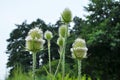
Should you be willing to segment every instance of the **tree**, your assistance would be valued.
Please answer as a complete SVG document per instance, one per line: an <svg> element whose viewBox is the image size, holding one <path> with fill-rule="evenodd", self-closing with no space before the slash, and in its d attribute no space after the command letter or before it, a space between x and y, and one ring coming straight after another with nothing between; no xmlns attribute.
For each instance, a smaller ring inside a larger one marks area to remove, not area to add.
<svg viewBox="0 0 120 80"><path fill-rule="evenodd" d="M119 47L120 49L120 37L119 39L120 33L120 15L119 17L120 11L120 2L113 0L89 0L91 1L87 8L86 6L85 9L91 14L87 16L86 17L86 25L82 30L81 35L84 35L85 39L86 39L88 44L89 50L88 52L90 56L87 59L88 65L86 64L85 70L84 72L94 77L93 78L94 80L95 76L101 77L101 79L108 80L116 80L120 78L119 75L120 74L119 67L120 60L119 58L120 56L119 51L120 53Z"/></svg>

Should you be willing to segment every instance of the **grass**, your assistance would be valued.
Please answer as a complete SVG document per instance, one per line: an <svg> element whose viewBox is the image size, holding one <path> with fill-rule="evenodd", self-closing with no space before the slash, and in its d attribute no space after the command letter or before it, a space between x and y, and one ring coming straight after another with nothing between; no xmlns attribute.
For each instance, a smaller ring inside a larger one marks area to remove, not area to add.
<svg viewBox="0 0 120 80"><path fill-rule="evenodd" d="M23 72L23 71L21 67L17 67L13 72L13 76L11 77L9 77L5 80L32 80L32 71L31 71L27 73ZM42 76L38 76L37 75L36 80L49 80L50 78L50 76L49 75L45 76L46 75L40 75ZM79 80L77 78L73 76L69 76L69 74L67 74L64 79L65 80ZM62 74L58 73L54 80L62 80ZM86 75L83 75L81 80L92 80L90 77L86 77ZM53 78L53 75L52 76ZM52 80L53 80L53 79L52 78ZM98 80L99 80L99 79L98 78Z"/></svg>
<svg viewBox="0 0 120 80"><path fill-rule="evenodd" d="M7 80L32 80L32 75L31 77L32 73L31 72L27 73L23 72L22 68L17 66L13 72L12 74L14 74L6 79Z"/></svg>

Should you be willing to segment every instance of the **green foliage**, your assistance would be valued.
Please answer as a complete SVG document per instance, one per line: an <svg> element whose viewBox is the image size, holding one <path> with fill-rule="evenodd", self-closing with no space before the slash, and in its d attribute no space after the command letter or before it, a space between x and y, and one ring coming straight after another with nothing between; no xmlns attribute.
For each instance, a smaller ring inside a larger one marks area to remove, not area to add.
<svg viewBox="0 0 120 80"><path fill-rule="evenodd" d="M32 73L31 72L27 73L24 72L22 68L23 67L18 66L14 69L13 74L13 76L6 79L7 80L32 80Z"/></svg>
<svg viewBox="0 0 120 80"><path fill-rule="evenodd" d="M120 2L112 0L91 0L91 2L87 8L86 6L86 10L91 13L89 14L91 15L87 16L86 24L85 28L82 28L82 30L81 34L84 35L84 36L87 41L87 43L89 47L88 55L91 55L87 58L86 62L87 62L84 68L84 72L92 76L93 80L96 76L101 77L102 80L118 80L120 77L119 78L120 71L118 71L119 69L120 58L119 60L120 55L119 52L120 52L119 47L120 49L120 15L119 17L120 11Z"/></svg>
<svg viewBox="0 0 120 80"><path fill-rule="evenodd" d="M120 52L119 48L120 48L120 11L120 3L119 1L111 0L90 0L88 7L85 7L86 11L90 12L88 16L86 16L86 20L82 20L81 18L77 17L76 16L73 20L75 24L73 28L72 33L73 35L82 37L83 38L87 41L87 45L89 49L88 50L88 57L87 59L83 61L83 73L85 73L89 75L91 75L92 79L96 79L96 77L100 77L103 80L116 80L120 78L119 75L120 73L119 68L120 58L119 60L120 55L119 52Z"/></svg>
<svg viewBox="0 0 120 80"><path fill-rule="evenodd" d="M13 76L6 79L7 80L32 80L32 72L31 71L26 73L24 72L23 71L22 67L18 66L14 69L13 74ZM37 75L36 78L36 80L49 80L49 77L51 76L47 75L48 76L42 75ZM69 76L71 75L67 74L66 75L64 80L78 80L77 77ZM56 77L56 78L53 79L55 80L62 80L62 76L59 72ZM93 80L89 77L86 77L86 75L83 75L81 80ZM53 75L52 76L53 78Z"/></svg>

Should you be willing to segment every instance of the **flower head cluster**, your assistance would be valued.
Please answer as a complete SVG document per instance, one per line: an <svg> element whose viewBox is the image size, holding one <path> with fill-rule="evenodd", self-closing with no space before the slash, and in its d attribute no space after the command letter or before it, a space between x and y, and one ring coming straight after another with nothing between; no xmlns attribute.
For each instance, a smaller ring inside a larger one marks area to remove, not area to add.
<svg viewBox="0 0 120 80"><path fill-rule="evenodd" d="M80 59L86 58L88 47L87 49L85 40L81 39L82 38L77 38L73 44L71 50L73 58Z"/></svg>
<svg viewBox="0 0 120 80"><path fill-rule="evenodd" d="M37 52L41 49L43 48L43 44L45 43L45 40L43 40L43 31L42 30L38 28L33 28L35 29L31 29L28 34L28 35L25 40L26 40L26 49L29 51L33 52Z"/></svg>
<svg viewBox="0 0 120 80"><path fill-rule="evenodd" d="M72 21L72 15L71 11L67 8L65 8L65 10L63 12L61 16L62 16L62 20L66 23L68 23Z"/></svg>
<svg viewBox="0 0 120 80"><path fill-rule="evenodd" d="M45 33L44 37L46 38L44 39L50 40L54 37L53 36L52 32L47 30Z"/></svg>

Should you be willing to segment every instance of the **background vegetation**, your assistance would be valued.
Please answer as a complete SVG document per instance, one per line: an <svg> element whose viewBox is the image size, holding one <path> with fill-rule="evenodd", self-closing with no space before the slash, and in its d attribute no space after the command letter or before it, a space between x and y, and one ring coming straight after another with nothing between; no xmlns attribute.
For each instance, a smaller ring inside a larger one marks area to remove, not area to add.
<svg viewBox="0 0 120 80"><path fill-rule="evenodd" d="M77 65L76 61L71 58L71 54L70 49L73 42L75 38L79 37L78 36L83 38L87 41L87 45L89 49L88 54L88 58L83 60L82 65L82 74L86 74L86 76L91 76L92 80L96 80L98 76L101 80L119 80L120 78L119 74L120 74L119 66L120 66L120 17L120 3L119 1L111 0L90 0L90 1L89 5L84 9L90 14L88 15L87 15L85 19L80 18L76 16L76 17L73 18L74 25L73 29L69 29L71 34L68 40L66 54L66 73L69 73L70 76L76 77L77 75ZM22 71L26 73L25 74L31 70L32 66L32 56L29 52L25 51L25 37L26 37L29 30L35 27L43 28L41 29L44 31L49 30L53 32L54 36L54 37L51 42L51 46L52 66L53 72L56 68L56 66L59 58L58 47L56 43L58 36L58 29L61 24L60 20L55 23L57 24L46 24L43 20L39 19L36 19L38 20L32 22L31 24L27 24L27 21L25 21L21 24L16 24L16 29L14 29L10 34L10 38L6 41L10 44L8 44L6 53L9 54L9 57L7 65L9 67L11 67L10 75L9 77L15 76L14 75L13 71L17 68L17 64L20 64L22 68ZM48 64L47 45L45 44L44 50L38 53L37 56L37 75L40 76L44 76L46 75L46 71L44 70L43 66L48 66ZM42 62L39 61L42 59Z"/></svg>

